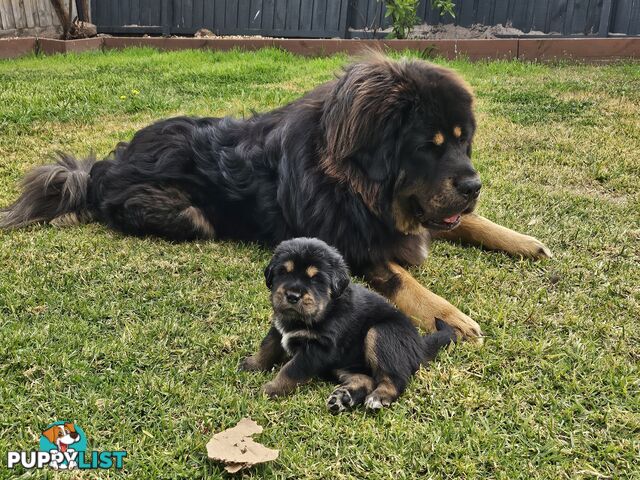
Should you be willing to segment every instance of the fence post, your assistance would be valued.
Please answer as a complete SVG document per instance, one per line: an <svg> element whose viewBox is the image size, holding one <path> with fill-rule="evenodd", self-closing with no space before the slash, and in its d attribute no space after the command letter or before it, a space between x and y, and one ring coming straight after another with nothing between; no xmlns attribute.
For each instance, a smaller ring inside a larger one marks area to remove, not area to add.
<svg viewBox="0 0 640 480"><path fill-rule="evenodd" d="M162 25L163 29L162 30L162 35L165 37L169 37L171 33L172 15L171 0L162 0L161 10Z"/></svg>
<svg viewBox="0 0 640 480"><path fill-rule="evenodd" d="M609 33L611 18L612 7L615 0L604 0L602 5L598 36L601 37L608 37Z"/></svg>

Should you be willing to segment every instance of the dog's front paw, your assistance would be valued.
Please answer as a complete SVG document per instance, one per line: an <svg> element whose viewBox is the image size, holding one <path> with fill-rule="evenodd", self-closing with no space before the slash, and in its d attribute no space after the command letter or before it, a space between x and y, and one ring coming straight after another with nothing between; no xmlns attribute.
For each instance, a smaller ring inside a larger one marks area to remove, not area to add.
<svg viewBox="0 0 640 480"><path fill-rule="evenodd" d="M271 398L280 397L289 394L288 390L283 388L281 384L275 381L270 381L263 386L262 390L265 394Z"/></svg>
<svg viewBox="0 0 640 480"><path fill-rule="evenodd" d="M263 369L255 357L256 356L250 356L242 359L241 360L238 365L238 370L243 371L259 371Z"/></svg>
<svg viewBox="0 0 640 480"><path fill-rule="evenodd" d="M513 246L512 254L521 256L526 258L539 259L543 259L552 258L552 254L549 248L541 242L535 238L527 235L522 235Z"/></svg>
<svg viewBox="0 0 640 480"><path fill-rule="evenodd" d="M479 344L483 344L483 334L479 324L468 316L457 309L454 308L442 315L441 319L456 331L458 338L474 342Z"/></svg>
<svg viewBox="0 0 640 480"><path fill-rule="evenodd" d="M378 392L374 391L365 398L364 405L368 410L374 410L374 411L382 409L383 407L387 407L391 404L391 400L379 394Z"/></svg>

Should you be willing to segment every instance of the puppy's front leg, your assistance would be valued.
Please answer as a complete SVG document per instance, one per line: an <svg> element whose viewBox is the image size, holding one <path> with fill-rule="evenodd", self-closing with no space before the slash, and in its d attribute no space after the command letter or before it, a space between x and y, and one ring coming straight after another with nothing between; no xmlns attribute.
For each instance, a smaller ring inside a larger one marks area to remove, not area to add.
<svg viewBox="0 0 640 480"><path fill-rule="evenodd" d="M239 369L247 371L268 371L275 365L283 361L286 355L281 343L282 335L272 326L263 340L257 353L251 356L245 358L240 362Z"/></svg>
<svg viewBox="0 0 640 480"><path fill-rule="evenodd" d="M404 313L411 318L415 325L431 332L436 330L435 319L439 318L454 328L461 337L473 341L482 342L482 332L479 325L469 317L445 300L418 283L409 272L394 262L389 263L372 268L365 275L370 285L394 303Z"/></svg>
<svg viewBox="0 0 640 480"><path fill-rule="evenodd" d="M312 345L307 345L306 348L302 349L295 353L292 359L284 365L277 375L275 379L265 384L263 388L264 392L271 397L283 396L288 394L294 390L298 386L307 382L320 373L322 360L326 353L317 348Z"/></svg>

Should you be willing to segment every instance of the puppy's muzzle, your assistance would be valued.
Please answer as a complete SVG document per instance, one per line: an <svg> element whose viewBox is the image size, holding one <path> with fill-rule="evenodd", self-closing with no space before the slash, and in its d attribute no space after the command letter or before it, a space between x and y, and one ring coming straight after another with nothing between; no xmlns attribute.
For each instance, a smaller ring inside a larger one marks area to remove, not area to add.
<svg viewBox="0 0 640 480"><path fill-rule="evenodd" d="M288 303L293 305L297 304L300 300L302 296L300 292L289 290L288 289L285 293L285 297Z"/></svg>

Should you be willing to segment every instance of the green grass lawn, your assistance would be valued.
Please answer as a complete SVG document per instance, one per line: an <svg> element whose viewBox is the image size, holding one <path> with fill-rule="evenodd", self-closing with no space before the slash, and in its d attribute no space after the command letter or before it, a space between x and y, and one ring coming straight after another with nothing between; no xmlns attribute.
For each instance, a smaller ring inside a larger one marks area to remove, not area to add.
<svg viewBox="0 0 640 480"><path fill-rule="evenodd" d="M473 158L485 182L479 212L495 221L538 237L554 251L554 259L538 263L445 243L434 243L429 259L413 272L421 282L479 321L488 337L483 348L463 343L442 354L431 368L420 371L400 401L377 415L358 410L332 417L323 404L333 386L314 381L286 399L268 400L259 390L272 374L237 372L237 360L253 351L268 328L270 310L262 273L270 252L256 246L222 242L174 244L159 240L127 238L95 224L68 229L44 227L0 233L0 478L25 473L5 469L7 450L36 450L40 431L53 420L73 419L87 432L90 450L128 450L124 471L87 472L60 478L100 477L171 478L225 477L222 468L206 459L205 445L211 435L249 416L265 427L257 440L281 451L277 462L245 472L249 478L546 478L640 478L640 110L640 63L609 66L541 65L512 62L443 62L459 71L476 90L479 126ZM305 59L274 50L251 53L174 52L137 50L0 61L0 206L17 196L20 176L57 149L102 155L148 122L171 115L246 115L284 104L334 75L348 58Z"/></svg>

